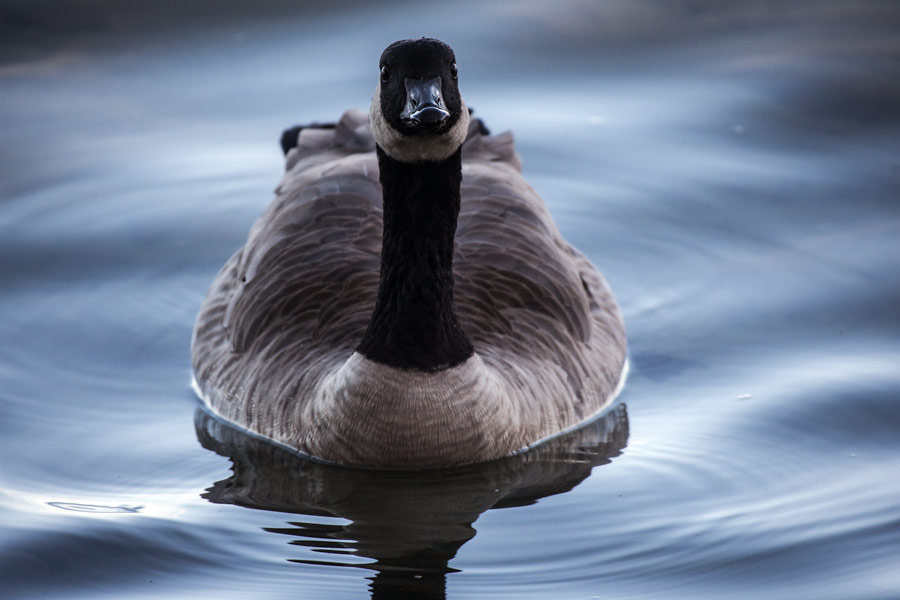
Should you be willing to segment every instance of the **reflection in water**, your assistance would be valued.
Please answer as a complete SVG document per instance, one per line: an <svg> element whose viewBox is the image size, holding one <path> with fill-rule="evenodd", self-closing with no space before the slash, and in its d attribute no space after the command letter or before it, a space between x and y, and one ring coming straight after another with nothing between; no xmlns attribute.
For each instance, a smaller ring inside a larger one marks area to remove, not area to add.
<svg viewBox="0 0 900 600"><path fill-rule="evenodd" d="M233 476L212 485L203 496L210 502L305 515L338 517L350 521L345 526L292 520L283 528L267 528L271 532L293 537L292 544L309 547L326 556L320 561L290 559L295 562L366 568L377 572L371 580L372 598L445 598L445 574L454 570L448 564L460 547L477 533L471 524L487 509L529 505L541 498L569 491L586 478L594 467L607 463L627 446L628 422L625 404L619 404L598 420L577 431L555 439L528 452L487 463L453 469L410 473L352 469L326 465L307 460L266 442L253 438L197 409L195 425L202 446L231 459ZM361 563L357 557L371 558L374 562Z"/></svg>

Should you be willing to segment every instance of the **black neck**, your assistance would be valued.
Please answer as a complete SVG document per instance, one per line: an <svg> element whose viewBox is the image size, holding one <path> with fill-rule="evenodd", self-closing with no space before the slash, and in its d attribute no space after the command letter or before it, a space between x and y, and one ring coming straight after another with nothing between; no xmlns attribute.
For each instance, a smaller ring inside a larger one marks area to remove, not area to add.
<svg viewBox="0 0 900 600"><path fill-rule="evenodd" d="M453 275L452 264L454 240L460 204L461 154L459 150L446 160L435 162L405 163L392 159L378 146L377 151L383 195L384 226L379 288L375 308L365 336L356 350L371 360L394 367L427 371L436 371L460 364L473 354L473 348L460 327L453 305Z"/></svg>

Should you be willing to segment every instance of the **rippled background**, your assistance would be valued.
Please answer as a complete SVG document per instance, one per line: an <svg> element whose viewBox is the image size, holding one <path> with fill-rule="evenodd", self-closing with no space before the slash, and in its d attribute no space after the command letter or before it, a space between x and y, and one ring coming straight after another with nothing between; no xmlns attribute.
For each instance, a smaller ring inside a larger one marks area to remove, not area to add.
<svg viewBox="0 0 900 600"><path fill-rule="evenodd" d="M165 7L149 2L7 0L0 5L0 595L11 598L755 598L900 599L900 4L888 1L733 2L571 1L382 3L186 2ZM344 108L368 106L382 48L397 38L437 36L455 47L466 100L494 131L514 129L528 180L541 192L565 235L603 270L619 298L628 324L632 370L618 406L589 428L522 458L450 472L400 476L321 467L255 442L204 415L189 387L189 342L193 319L215 271L240 246L283 170L277 137L290 124L336 119Z"/></svg>

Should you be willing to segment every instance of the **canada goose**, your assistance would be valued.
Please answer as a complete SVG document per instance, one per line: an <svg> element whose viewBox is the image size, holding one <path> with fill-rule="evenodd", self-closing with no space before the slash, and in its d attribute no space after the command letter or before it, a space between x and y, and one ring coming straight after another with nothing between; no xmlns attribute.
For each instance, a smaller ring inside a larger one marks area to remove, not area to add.
<svg viewBox="0 0 900 600"><path fill-rule="evenodd" d="M336 125L296 128L285 133L286 171L272 203L252 227L246 245L227 262L213 283L197 319L191 346L195 388L214 413L256 434L312 457L340 464L384 468L417 469L486 461L518 451L589 420L609 404L623 375L626 353L624 326L617 305L603 277L583 255L563 240L541 199L523 179L510 132L492 137L470 114L459 92L454 52L442 41L423 39L399 41L385 48L369 115L349 110Z"/></svg>

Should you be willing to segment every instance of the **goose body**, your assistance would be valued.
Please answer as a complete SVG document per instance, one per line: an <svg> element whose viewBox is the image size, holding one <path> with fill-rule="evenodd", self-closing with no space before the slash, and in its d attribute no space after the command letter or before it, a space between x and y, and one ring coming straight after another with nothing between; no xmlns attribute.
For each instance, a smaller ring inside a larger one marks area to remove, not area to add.
<svg viewBox="0 0 900 600"><path fill-rule="evenodd" d="M380 80L370 112L347 111L335 126L303 128L288 145L286 172L269 207L253 226L246 245L231 257L215 279L198 317L191 346L195 387L214 413L252 432L307 455L335 463L382 468L431 468L489 460L520 450L591 419L611 403L625 367L626 341L620 313L605 280L589 261L562 238L540 198L524 180L510 133L491 136L469 114L458 92L453 52L441 42L426 39L394 43L382 54Z"/></svg>

